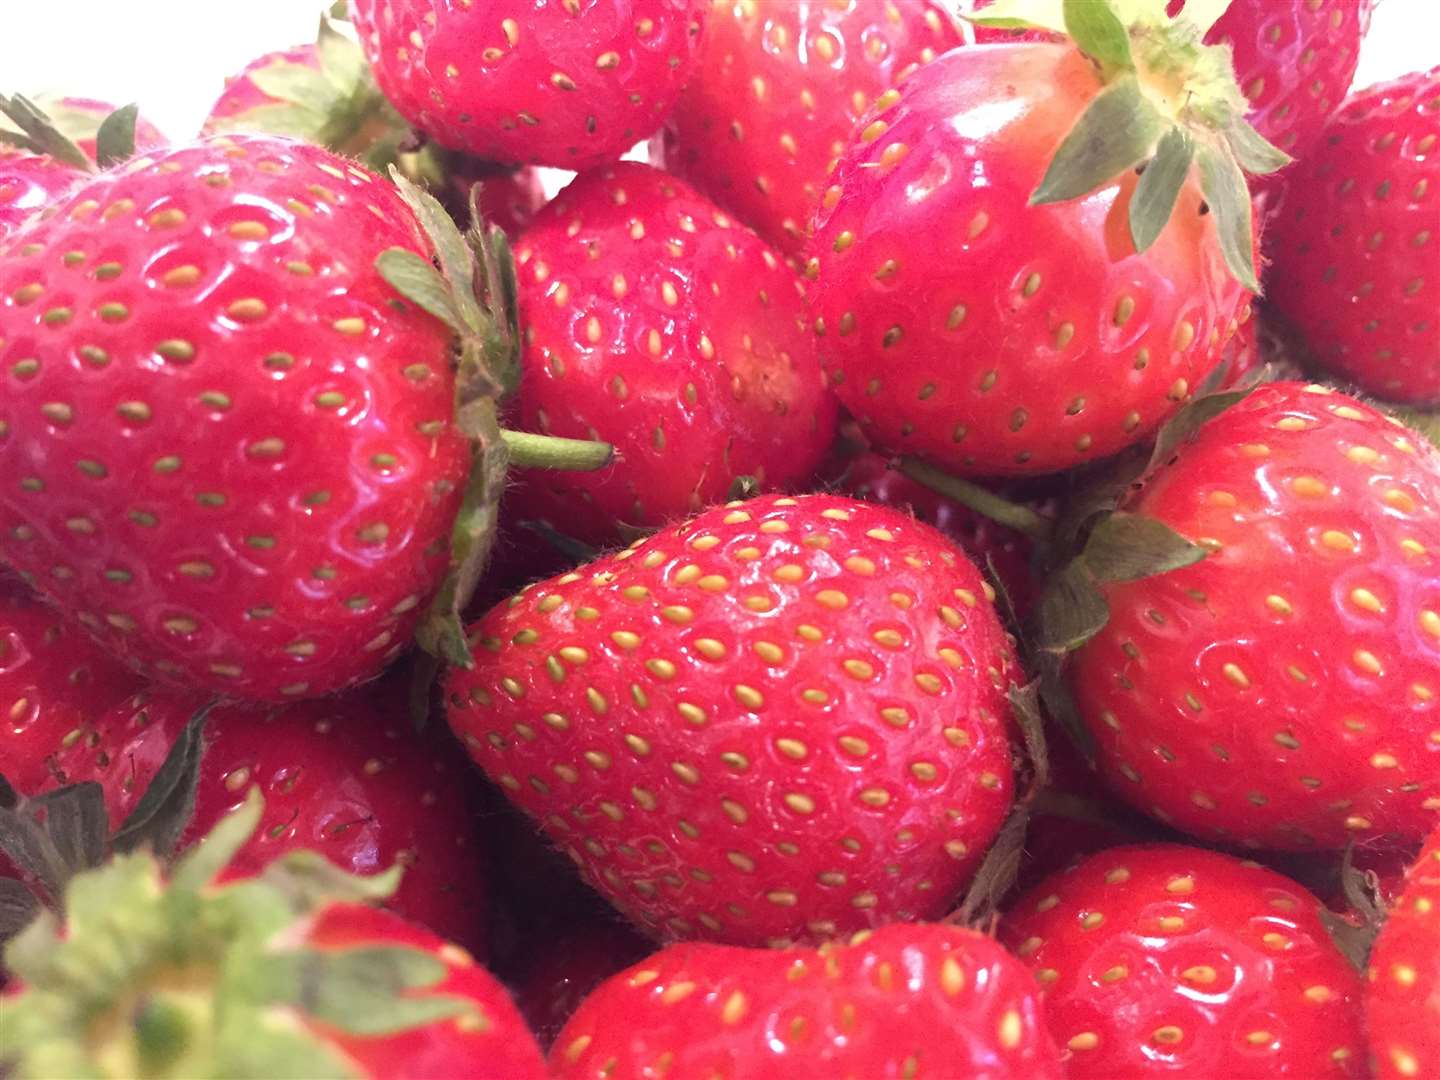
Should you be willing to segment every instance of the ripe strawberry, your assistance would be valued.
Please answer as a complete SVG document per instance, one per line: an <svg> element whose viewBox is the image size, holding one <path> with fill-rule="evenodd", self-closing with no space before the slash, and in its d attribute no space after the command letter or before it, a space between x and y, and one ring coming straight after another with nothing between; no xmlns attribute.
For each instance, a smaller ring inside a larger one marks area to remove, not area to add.
<svg viewBox="0 0 1440 1080"><path fill-rule="evenodd" d="M1156 844L1108 849L1045 881L1018 900L1000 925L1000 938L1033 968L1042 989L1045 1017L1060 1046L1068 1078L1113 1080L1178 1075L1213 1077L1354 1077L1365 1076L1360 1019L1361 980L1326 932L1319 900L1289 879L1254 864L1215 852L1178 845Z"/></svg>
<svg viewBox="0 0 1440 1080"><path fill-rule="evenodd" d="M557 1080L659 1074L673 1080L763 1076L960 1078L1045 1080L1062 1076L1055 1046L1043 1022L1036 989L1019 964L992 940L971 930L939 925L904 925L856 934L848 944L832 943L813 949L765 951L707 944L674 945L607 981L587 999L556 1041L550 1064Z"/></svg>
<svg viewBox="0 0 1440 1080"><path fill-rule="evenodd" d="M447 177L449 188L443 200L458 220L468 220L468 207L472 189L476 189L476 204L482 218L504 230L510 237L517 237L526 228L546 201L545 190L539 169L527 167L512 169L456 156L448 165Z"/></svg>
<svg viewBox="0 0 1440 1080"><path fill-rule="evenodd" d="M946 912L1002 824L1012 800L1008 683L1023 682L981 576L960 551L932 529L896 511L831 495L770 497L719 507L582 569L528 589L471 627L477 666L451 672L446 690L449 721L480 765L569 852L597 890L649 932L752 944L818 939L895 920L934 917Z"/></svg>
<svg viewBox="0 0 1440 1080"><path fill-rule="evenodd" d="M5 717L0 737L4 750L0 771L18 791L35 792L52 775L51 760L83 724L139 689L139 680L119 666L84 635L69 627L17 582L0 575L0 716Z"/></svg>
<svg viewBox="0 0 1440 1080"><path fill-rule="evenodd" d="M1440 969L1440 830L1433 834L1406 876L1406 883L1376 941L1369 961L1366 1012L1371 1063L1377 1080L1397 1080L1440 1075Z"/></svg>
<svg viewBox="0 0 1440 1080"><path fill-rule="evenodd" d="M821 206L811 250L812 298L823 365L844 404L881 451L920 455L951 471L974 475L1041 474L1093 461L1142 440L1173 413L1217 363L1248 289L1254 291L1250 203L1236 153L1251 167L1274 168L1284 159L1245 127L1224 52L1185 44L1196 28L1142 12L1125 43L1129 65L1097 64L1076 45L1039 43L951 51L882 96L837 165ZM1184 108L1147 96L1150 75L1183 87ZM1240 144L1227 149L1214 121ZM1081 46L1101 52L1080 26Z"/></svg>
<svg viewBox="0 0 1440 1080"><path fill-rule="evenodd" d="M28 219L84 179L86 174L80 170L46 155L9 151L0 145L0 243Z"/></svg>
<svg viewBox="0 0 1440 1080"><path fill-rule="evenodd" d="M244 697L272 700L322 694L372 676L401 651L447 567L449 533L469 466L469 447L453 423L452 333L437 319L402 302L371 264L388 247L427 252L430 247L396 189L327 151L288 140L237 135L216 138L106 173L73 192L54 215L14 235L0 251L0 362L10 379L0 405L0 472L15 479L0 495L0 554L121 656L169 679Z"/></svg>
<svg viewBox="0 0 1440 1080"><path fill-rule="evenodd" d="M963 43L952 15L935 0L860 0L844 4L759 4L752 0L711 0L699 63L671 115L656 150L666 167L754 227L761 235L789 255L801 255L830 167L844 149L856 123L875 99L919 65Z"/></svg>
<svg viewBox="0 0 1440 1080"><path fill-rule="evenodd" d="M620 525L653 529L725 498L737 478L751 475L765 488L780 489L811 476L833 439L836 407L819 370L800 281L769 246L683 183L643 164L625 163L579 177L539 214L517 246L521 322L526 326L519 425L533 431L580 437L603 431L617 445L617 464L594 474L536 474L514 495L518 517L547 519L558 531L588 542L611 541Z"/></svg>
<svg viewBox="0 0 1440 1080"><path fill-rule="evenodd" d="M344 697L304 702L267 713L234 706L216 707L207 718L193 814L179 841L183 847L200 838L243 802L250 784L258 784L268 800L261 827L231 862L228 873L253 876L286 851L310 848L351 873L370 874L398 863L407 869L389 905L397 913L481 954L485 953L486 893L482 868L484 846L464 762L452 740L434 733L419 739L409 726L402 679ZM136 695L95 718L83 736L53 756L57 783L101 783L110 817L117 825L131 814L203 699L177 692L159 691Z"/></svg>
<svg viewBox="0 0 1440 1080"><path fill-rule="evenodd" d="M991 566L1007 593L1017 616L1023 620L1034 606L1036 587L1031 565L1032 543L1026 536L942 496L905 475L880 454L866 450L843 462L837 478L838 490L864 500L902 509L945 533L958 543L979 567Z"/></svg>
<svg viewBox="0 0 1440 1080"><path fill-rule="evenodd" d="M6 1041L0 1045L0 1064L27 1077L70 1076L182 1078L196 1076L422 1078L459 1075L544 1080L543 1058L503 988L460 947L359 901L378 894L373 883L347 877L307 852L295 852L259 877L220 884L225 861L259 823L262 801L253 795L167 874L150 850L116 855L108 864L73 878L65 893L65 919L39 918L17 937L5 954L23 987L6 999Z"/></svg>
<svg viewBox="0 0 1440 1080"><path fill-rule="evenodd" d="M1367 30L1375 0L1233 0L1205 35L1205 44L1227 45L1232 49L1235 77L1248 103L1247 119L1263 137L1290 155L1303 160L1318 138L1322 127L1349 90L1358 62L1361 41ZM1184 0L1170 0L1168 8L1172 15L1184 9ZM1284 171L1274 178L1287 181L1292 174Z"/></svg>
<svg viewBox="0 0 1440 1080"><path fill-rule="evenodd" d="M1073 658L1073 692L1096 742L1100 770L1124 799L1191 834L1216 842L1282 849L1340 849L1350 839L1423 839L1440 810L1440 621L1440 451L1364 404L1319 386L1273 382L1214 418L1137 492L1125 508L1157 520L1210 552L1202 561L1157 577L1103 586L1112 615L1107 626Z"/></svg>
<svg viewBox="0 0 1440 1080"><path fill-rule="evenodd" d="M1440 404L1440 284L1435 271L1439 224L1435 208L1440 179L1440 71L1439 67L1370 88L1351 97L1330 121L1316 150L1291 172L1286 201L1272 230L1273 265L1267 277L1272 304L1307 342L1315 363L1378 396L1424 406Z"/></svg>
<svg viewBox="0 0 1440 1080"><path fill-rule="evenodd" d="M530 953L530 968L517 987L516 1003L542 1048L548 1050L570 1017L591 992L604 981L655 950L654 944L613 919L613 914L608 917L588 916L566 932L526 942Z"/></svg>
<svg viewBox="0 0 1440 1080"><path fill-rule="evenodd" d="M489 0L481 4L435 4L430 0L352 0L349 10L382 91L407 120L445 146L489 160L582 169L613 161L660 125L695 66L705 0L566 0L538 5L526 0Z"/></svg>

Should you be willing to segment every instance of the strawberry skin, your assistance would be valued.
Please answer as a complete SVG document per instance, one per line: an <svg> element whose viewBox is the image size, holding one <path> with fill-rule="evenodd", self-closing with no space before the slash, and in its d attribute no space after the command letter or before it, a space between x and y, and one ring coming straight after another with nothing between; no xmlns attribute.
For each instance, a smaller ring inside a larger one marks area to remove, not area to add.
<svg viewBox="0 0 1440 1080"><path fill-rule="evenodd" d="M708 944L675 944L608 980L583 1003L552 1049L551 1068L557 1080L663 1075L669 1080L735 1079L780 1076L1003 1080L1057 1080L1062 1074L1057 1053L1043 1020L1035 986L1019 963L989 938L971 930L943 925L899 925L856 934L848 943L831 942L814 949L766 951Z"/></svg>
<svg viewBox="0 0 1440 1080"><path fill-rule="evenodd" d="M834 496L771 497L721 506L573 573L533 586L471 626L476 666L448 676L449 721L483 769L573 857L593 886L652 934L757 944L819 939L896 920L936 917L947 911L1003 822L1013 797L1007 686L1024 682L979 571L938 532L896 511Z"/></svg>
<svg viewBox="0 0 1440 1080"><path fill-rule="evenodd" d="M1440 831L1435 832L1406 876L1404 890L1390 911L1369 959L1366 1013L1372 1069L1377 1080L1401 1080L1440 1075Z"/></svg>
<svg viewBox="0 0 1440 1080"><path fill-rule="evenodd" d="M1071 1080L1122 1080L1179 1075L1203 1077L1364 1077L1359 976L1327 934L1318 899L1282 875L1224 854L1179 845L1157 844L1112 848L1046 880L1018 900L1000 925L1000 939L1031 966L1042 988L1045 1014Z"/></svg>
<svg viewBox="0 0 1440 1080"><path fill-rule="evenodd" d="M17 582L0 574L0 717L4 718L0 736L4 749L0 771L19 793L35 793L52 775L52 757L60 752L70 736L98 714L125 699L140 688L139 680L119 665L90 640L41 603Z"/></svg>
<svg viewBox="0 0 1440 1080"><path fill-rule="evenodd" d="M596 544L615 539L619 526L658 527L726 498L736 478L748 475L770 490L805 481L818 466L834 435L836 405L819 369L800 279L766 243L679 180L643 164L627 162L579 177L539 214L516 247L522 324L526 327L520 397L521 427L542 433L613 441L620 461L599 473L533 475L516 494L514 514L547 520L562 532Z"/></svg>
<svg viewBox="0 0 1440 1080"><path fill-rule="evenodd" d="M789 255L800 256L831 165L844 150L855 125L876 98L920 64L964 43L951 13L931 0L859 0L841 5L808 0L776 5L734 0L711 0L700 59L662 134L661 157L667 169L689 181Z"/></svg>
<svg viewBox="0 0 1440 1080"><path fill-rule="evenodd" d="M480 3L439 3L434 0L356 0L348 7L381 89L404 117L444 146L496 162L540 164L580 170L614 160L660 126L694 67L706 0L563 0L543 5L527 0L484 0Z"/></svg>
<svg viewBox="0 0 1440 1080"><path fill-rule="evenodd" d="M822 362L841 400L881 451L922 455L954 473L995 476L1048 473L1093 461L1140 440L1174 412L1217 362L1246 293L1224 265L1214 224L1192 174L1180 190L1174 215L1149 251L1136 255L1125 219L1138 178L1132 169L1079 200L1028 206L1056 146L1101 87L1095 66L1077 50L1060 44L1022 44L1011 47L955 50L916 71L897 91L884 94L830 177L811 247L812 297ZM944 243L917 244L916 237L948 238Z"/></svg>
<svg viewBox="0 0 1440 1080"><path fill-rule="evenodd" d="M436 1077L480 1077L497 1080L546 1080L548 1074L535 1040L504 987L462 948L384 910L358 904L331 904L322 908L304 934L305 943L321 949L406 948L426 951L445 965L445 977L423 993L468 999L479 1015L449 1019L373 1036L349 1034L302 1014L301 1021L316 1035L342 1051L359 1067L362 1076L379 1080L429 1080Z"/></svg>
<svg viewBox="0 0 1440 1080"><path fill-rule="evenodd" d="M1270 233L1268 248L1274 260L1267 277L1272 304L1306 341L1316 363L1379 397L1423 406L1440 404L1440 275L1436 275L1437 247L1440 243L1440 145L1440 71L1439 67L1358 92L1331 118L1314 152L1290 172L1286 200Z"/></svg>
<svg viewBox="0 0 1440 1080"><path fill-rule="evenodd" d="M1368 406L1322 387L1279 382L1262 387L1203 427L1176 459L1151 477L1127 509L1159 520L1211 553L1197 564L1147 580L1104 586L1112 619L1073 659L1073 685L1078 704L1097 743L1098 765L1115 791L1141 809L1207 841L1280 849L1341 849L1349 839L1424 839L1440 809L1440 585L1440 451Z"/></svg>
<svg viewBox="0 0 1440 1080"><path fill-rule="evenodd" d="M350 873L370 874L401 862L407 869L389 906L398 913L480 953L485 952L486 892L480 866L485 853L460 751L448 737L417 737L409 725L399 680L349 696L301 703L267 713L236 706L219 706L209 715L194 812L179 841L182 848L205 836L224 816L242 804L251 785L258 783L267 800L262 825L230 866L235 877L256 874L282 854L295 849L315 850ZM205 701L191 694L156 690L131 697L100 715L54 759L50 786L94 780L102 785L112 824L117 826L133 811L188 720Z"/></svg>
<svg viewBox="0 0 1440 1080"><path fill-rule="evenodd" d="M30 217L85 178L84 173L45 155L14 152L0 146L0 242L17 229Z"/></svg>
<svg viewBox="0 0 1440 1080"><path fill-rule="evenodd" d="M0 247L0 360L7 382L0 404L0 474L16 479L0 492L0 556L126 660L164 678L236 696L272 701L322 694L376 675L401 650L448 564L449 532L468 469L467 443L455 428L449 331L434 317L403 304L371 264L389 246L430 250L394 188L327 151L281 138L218 137L105 173Z"/></svg>

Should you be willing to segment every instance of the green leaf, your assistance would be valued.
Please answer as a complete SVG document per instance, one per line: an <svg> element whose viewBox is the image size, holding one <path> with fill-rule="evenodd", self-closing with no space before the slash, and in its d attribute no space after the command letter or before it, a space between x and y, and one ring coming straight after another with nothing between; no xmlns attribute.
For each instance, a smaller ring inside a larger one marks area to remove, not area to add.
<svg viewBox="0 0 1440 1080"><path fill-rule="evenodd" d="M1144 471L1148 473L1169 460L1177 447L1190 438L1212 419L1250 395L1254 387L1200 396L1191 401L1160 429L1149 462Z"/></svg>
<svg viewBox="0 0 1440 1080"><path fill-rule="evenodd" d="M99 126L96 135L96 153L98 166L103 170L129 159L135 155L135 131L138 114L138 106L132 103L115 110L106 116Z"/></svg>
<svg viewBox="0 0 1440 1080"><path fill-rule="evenodd" d="M216 702L210 702L195 712L182 730L136 806L110 840L116 851L131 851L143 845L163 856L170 855L193 814L201 760L204 752L203 741L204 725Z"/></svg>
<svg viewBox="0 0 1440 1080"><path fill-rule="evenodd" d="M1025 801L1050 783L1050 762L1040 695L1040 685L1038 680L1021 687L1011 684L1007 696L1023 738L1027 757L1031 767L1030 788Z"/></svg>
<svg viewBox="0 0 1440 1080"><path fill-rule="evenodd" d="M1137 252L1145 252L1155 241L1171 218L1179 193L1189 173L1194 153L1193 141L1183 128L1174 126L1162 136L1154 154L1140 178L1130 203L1129 220L1131 233Z"/></svg>
<svg viewBox="0 0 1440 1080"><path fill-rule="evenodd" d="M1085 195L1151 155L1157 141L1167 128L1166 121L1142 92L1135 76L1127 75L1113 82L1096 96L1060 145L1040 185L1030 197L1030 205L1038 205L1065 201Z"/></svg>
<svg viewBox="0 0 1440 1080"><path fill-rule="evenodd" d="M289 852L268 864L260 876L261 880L281 893L296 913L309 912L324 902L369 903L385 901L393 896L403 876L403 867L398 864L380 873L369 875L357 875L346 872L319 853L311 850L299 850Z"/></svg>
<svg viewBox="0 0 1440 1080"><path fill-rule="evenodd" d="M1260 290L1253 261L1253 235L1251 198L1243 172L1226 146L1201 143L1197 149L1202 191L1214 217L1222 253L1227 266L1238 281L1250 291L1258 294Z"/></svg>
<svg viewBox="0 0 1440 1080"><path fill-rule="evenodd" d="M256 106L230 117L215 118L209 123L213 131L242 133L253 132L286 136L325 145L321 137L327 123L326 116L289 103L270 103Z"/></svg>
<svg viewBox="0 0 1440 1080"><path fill-rule="evenodd" d="M1075 558L1048 582L1039 604L1039 628L1036 645L1042 650L1058 653L1067 653L1080 647L1102 629L1108 621L1110 609L1083 559Z"/></svg>
<svg viewBox="0 0 1440 1080"><path fill-rule="evenodd" d="M322 15L316 41L318 62L329 83L347 93L352 92L354 88L372 81L369 66L359 45L334 26L335 15L328 13Z"/></svg>
<svg viewBox="0 0 1440 1080"><path fill-rule="evenodd" d="M474 1012L475 1004L459 997L436 994L413 994L436 986L448 976L445 962L419 949L377 946L338 950L302 950L302 995L299 1005L309 1015L352 1035L372 1037L388 1035Z"/></svg>
<svg viewBox="0 0 1440 1080"><path fill-rule="evenodd" d="M1243 117L1236 117L1226 129L1226 136L1233 154L1243 170L1254 175L1266 175L1282 168L1294 159L1268 141Z"/></svg>
<svg viewBox="0 0 1440 1080"><path fill-rule="evenodd" d="M376 257L375 265L380 274L396 291L445 323L457 334L465 333L467 328L455 304L452 288L428 260L408 249L391 247Z"/></svg>
<svg viewBox="0 0 1440 1080"><path fill-rule="evenodd" d="M1204 559L1207 553L1204 548L1189 541L1160 521L1144 516L1118 512L1100 521L1091 533L1082 557L1094 578L1100 582L1134 581L1155 576L1191 565Z"/></svg>
<svg viewBox="0 0 1440 1080"><path fill-rule="evenodd" d="M959 908L947 917L945 921L988 931L1019 876L1031 811L1027 804L1016 804L982 860Z"/></svg>
<svg viewBox="0 0 1440 1080"><path fill-rule="evenodd" d="M264 807L264 801L258 785L251 787L244 803L221 820L207 836L188 851L177 863L171 878L172 887L182 892L196 892L216 878L254 833L260 822Z"/></svg>
<svg viewBox="0 0 1440 1080"><path fill-rule="evenodd" d="M937 493L1000 524L1037 539L1044 539L1049 535L1052 525L1050 520L1023 505L1011 502L978 484L947 473L919 458L907 457L900 460L899 470L907 477Z"/></svg>
<svg viewBox="0 0 1440 1080"><path fill-rule="evenodd" d="M89 781L71 785L30 801L30 808L43 810L45 831L59 856L66 871L65 881L77 874L99 865L103 861L109 824L103 790L97 782Z"/></svg>
<svg viewBox="0 0 1440 1080"><path fill-rule="evenodd" d="M1096 755L1095 736L1084 722L1064 674L1065 654L1043 653L1039 655L1040 696L1050 717L1068 737L1085 761L1093 766Z"/></svg>
<svg viewBox="0 0 1440 1080"><path fill-rule="evenodd" d="M41 906L31 891L20 882L10 878L0 878L0 946L10 940L34 920L41 910Z"/></svg>
<svg viewBox="0 0 1440 1080"><path fill-rule="evenodd" d="M476 299L474 258L463 237L446 211L434 197L417 186L392 167L391 176L404 200L414 213L419 224L433 244L443 277L450 285L455 306L469 332L479 335L485 328L485 322Z"/></svg>
<svg viewBox="0 0 1440 1080"><path fill-rule="evenodd" d="M521 520L515 523L516 528L532 533L576 566L594 561L601 555L599 550L575 538L556 530L547 520Z"/></svg>
<svg viewBox="0 0 1440 1080"><path fill-rule="evenodd" d="M267 96L323 115L327 114L344 99L331 84L322 71L308 65L277 59L263 67L250 72L246 77Z"/></svg>
<svg viewBox="0 0 1440 1080"><path fill-rule="evenodd" d="M998 29L1044 30L1059 34L1067 33L1063 0L996 0L996 2L978 11L962 12L960 16L973 24Z"/></svg>
<svg viewBox="0 0 1440 1080"><path fill-rule="evenodd" d="M8 98L0 94L0 113L9 118L28 139L28 146L37 152L46 154L65 164L84 171L93 171L92 163L73 141L63 134L35 104L23 96L18 94Z"/></svg>
<svg viewBox="0 0 1440 1080"><path fill-rule="evenodd" d="M1102 64L1115 68L1134 69L1128 33L1106 0L1063 0L1063 13L1066 31L1083 53Z"/></svg>

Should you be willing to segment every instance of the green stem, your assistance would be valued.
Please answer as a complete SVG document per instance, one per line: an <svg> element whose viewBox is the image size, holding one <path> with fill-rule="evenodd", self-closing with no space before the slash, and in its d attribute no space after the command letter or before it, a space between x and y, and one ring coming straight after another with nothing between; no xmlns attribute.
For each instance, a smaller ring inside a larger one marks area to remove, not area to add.
<svg viewBox="0 0 1440 1080"><path fill-rule="evenodd" d="M944 472L916 458L901 458L900 471L922 485L1000 524L1038 540L1046 540L1050 535L1053 526L1049 519L1021 505L1011 502L976 484Z"/></svg>
<svg viewBox="0 0 1440 1080"><path fill-rule="evenodd" d="M554 437L504 429L502 436L510 456L510 464L517 468L540 468L571 471L595 471L608 465L613 459L614 449L609 443Z"/></svg>

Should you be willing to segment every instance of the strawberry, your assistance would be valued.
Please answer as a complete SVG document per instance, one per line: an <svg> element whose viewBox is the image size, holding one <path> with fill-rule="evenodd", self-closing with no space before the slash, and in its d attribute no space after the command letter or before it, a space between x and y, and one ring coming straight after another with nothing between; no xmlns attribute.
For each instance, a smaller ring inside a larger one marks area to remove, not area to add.
<svg viewBox="0 0 1440 1080"><path fill-rule="evenodd" d="M1041 1017L1036 989L1019 963L992 940L971 930L939 925L904 925L857 933L847 944L831 943L812 949L765 951L709 944L676 944L608 980L586 1000L558 1038L550 1056L556 1080L662 1074L671 1080L764 1076L961 1078L1048 1080L1062 1076L1055 1046Z"/></svg>
<svg viewBox="0 0 1440 1080"><path fill-rule="evenodd" d="M0 145L0 242L32 216L85 178L84 172L47 155L9 151Z"/></svg>
<svg viewBox="0 0 1440 1080"><path fill-rule="evenodd" d="M458 746L433 733L420 740L409 727L402 679L386 684L344 697L299 703L266 713L235 706L218 706L207 717L193 813L180 839L182 846L200 838L243 801L250 784L258 784L268 800L261 827L231 861L227 874L254 875L287 851L309 848L351 873L370 874L398 862L407 869L389 905L396 913L483 954L487 903L481 865L485 849ZM129 817L204 700L179 692L157 691L139 694L96 716L81 737L53 756L53 771L59 783L99 782L111 820L119 822Z"/></svg>
<svg viewBox="0 0 1440 1080"><path fill-rule="evenodd" d="M1137 20L1128 34L1104 2L1063 8L1106 12L1073 26L1078 42L953 50L882 95L839 161L817 218L809 268L822 363L842 400L880 451L918 455L949 471L984 476L1042 474L1093 461L1144 439L1175 412L1217 363L1247 292L1256 290L1250 201L1239 159L1252 169L1273 169L1286 159L1246 126L1225 50L1198 48L1187 17L1167 22L1151 2L1130 5ZM1149 96L1155 79L1181 89L1173 98Z"/></svg>
<svg viewBox="0 0 1440 1080"><path fill-rule="evenodd" d="M540 170L528 167L511 169L456 156L449 164L447 175L449 187L445 201L459 221L468 218L468 206L472 190L475 194L478 210L484 220L498 226L512 237L518 236L530 223L536 213L547 201Z"/></svg>
<svg viewBox="0 0 1440 1080"><path fill-rule="evenodd" d="M1440 806L1440 743L1434 736L1440 707L1440 454L1424 439L1354 399L1318 386L1273 382L1218 415L1141 485L1124 508L1163 524L1209 553L1203 560L1157 577L1104 584L1110 623L1074 656L1072 680L1076 700L1096 743L1100 769L1115 790L1138 807L1208 841L1282 849L1340 849L1350 839L1420 839L1434 826Z"/></svg>
<svg viewBox="0 0 1440 1080"><path fill-rule="evenodd" d="M139 681L102 652L96 645L39 602L19 583L0 575L0 717L5 717L0 733L4 748L2 773L20 791L36 791L52 774L52 759L85 722L139 690Z"/></svg>
<svg viewBox="0 0 1440 1080"><path fill-rule="evenodd" d="M639 163L623 163L580 176L538 215L517 246L521 320L525 328L519 424L529 430L580 437L602 431L616 443L619 461L611 468L587 476L537 474L516 495L518 517L544 519L563 533L591 543L611 540L625 527L655 528L725 498L738 478L748 475L770 490L808 479L833 439L836 407L818 366L800 281L768 245L679 180Z"/></svg>
<svg viewBox="0 0 1440 1080"><path fill-rule="evenodd" d="M1267 279L1273 306L1305 340L1315 363L1381 397L1423 406L1440 405L1440 286L1435 270L1439 227L1435 208L1440 179L1440 71L1439 67L1367 89L1352 96L1327 124L1316 150L1291 172L1286 201L1271 232L1273 264Z"/></svg>
<svg viewBox="0 0 1440 1080"><path fill-rule="evenodd" d="M24 1077L74 1076L180 1078L201 1076L422 1078L459 1075L544 1080L544 1061L504 989L460 947L360 901L382 895L395 876L382 883L348 877L308 852L293 852L261 876L224 882L222 867L260 821L263 800L253 795L169 872L143 847L72 879L65 891L64 919L44 915L21 933L5 953L22 986L5 1001L7 1039L0 1046L0 1064Z"/></svg>
<svg viewBox="0 0 1440 1080"><path fill-rule="evenodd" d="M942 915L969 879L1012 805L1009 685L1023 681L981 575L945 537L901 512L831 495L794 497L771 496L718 507L582 569L527 589L471 627L476 667L452 672L446 686L448 719L481 767L571 855L598 891L650 933L752 944L818 939L886 922Z"/></svg>
<svg viewBox="0 0 1440 1080"><path fill-rule="evenodd" d="M428 253L429 243L396 189L326 151L287 139L221 136L110 171L72 192L54 215L12 236L0 252L0 362L10 379L0 406L0 472L17 479L0 493L0 555L126 660L172 680L249 698L275 700L326 693L374 675L401 650L445 572L450 529L464 489L471 454L453 419L452 333L439 319L402 303L372 264L389 247Z"/></svg>
<svg viewBox="0 0 1440 1080"><path fill-rule="evenodd" d="M699 63L664 128L657 156L671 170L744 220L787 255L801 255L830 167L847 143L854 126L875 99L919 65L963 43L952 14L934 0L864 0L843 4L761 4L751 0L711 0Z"/></svg>
<svg viewBox="0 0 1440 1080"><path fill-rule="evenodd" d="M489 160L582 169L612 161L659 127L695 66L705 0L566 0L538 5L527 0L488 0L481 4L435 4L430 0L353 0L348 8L380 86L401 115L444 146Z"/></svg>
<svg viewBox="0 0 1440 1080"><path fill-rule="evenodd" d="M1433 834L1406 876L1404 888L1379 934L1369 961L1366 1012L1371 1063L1377 1080L1403 1080L1440 1074L1440 949L1440 830Z"/></svg>
<svg viewBox="0 0 1440 1080"><path fill-rule="evenodd" d="M1284 876L1227 855L1179 845L1157 844L1113 848L1045 880L1018 900L1000 925L1000 938L1032 968L1042 988L1045 1017L1061 1048L1067 1078L1112 1080L1179 1075L1211 1077L1364 1077L1358 974L1327 934L1318 899Z"/></svg>
<svg viewBox="0 0 1440 1080"><path fill-rule="evenodd" d="M614 919L592 916L567 931L528 942L531 952L529 970L517 988L516 1002L543 1049L548 1049L576 1009L594 989L611 976L633 964L654 950L654 945Z"/></svg>
<svg viewBox="0 0 1440 1080"><path fill-rule="evenodd" d="M837 489L854 497L902 509L945 533L958 543L978 566L992 568L1007 594L1017 616L1023 620L1034 605L1036 588L1030 564L1032 544L1029 538L943 496L911 479L880 454L866 450L844 461L837 477Z"/></svg>

